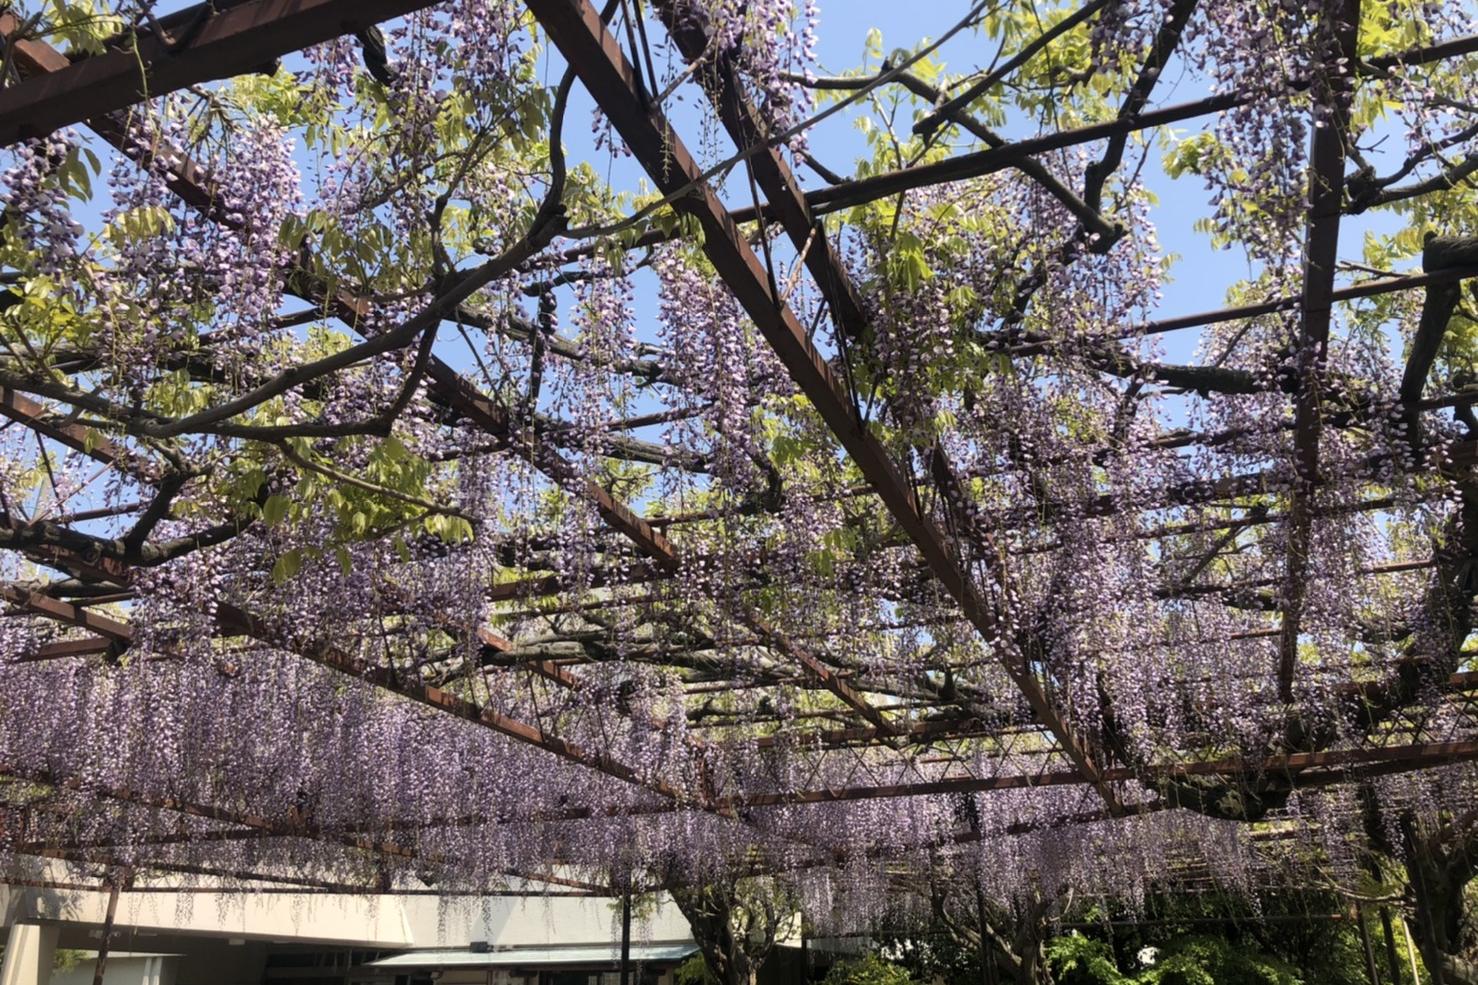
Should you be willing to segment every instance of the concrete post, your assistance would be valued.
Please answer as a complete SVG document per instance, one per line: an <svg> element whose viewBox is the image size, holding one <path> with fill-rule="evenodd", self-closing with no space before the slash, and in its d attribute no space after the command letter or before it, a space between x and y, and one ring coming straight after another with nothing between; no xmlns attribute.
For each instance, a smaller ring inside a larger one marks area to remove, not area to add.
<svg viewBox="0 0 1478 985"><path fill-rule="evenodd" d="M53 925L45 925L17 923L10 928L0 970L0 985L47 985L50 981L58 938L59 928Z"/></svg>

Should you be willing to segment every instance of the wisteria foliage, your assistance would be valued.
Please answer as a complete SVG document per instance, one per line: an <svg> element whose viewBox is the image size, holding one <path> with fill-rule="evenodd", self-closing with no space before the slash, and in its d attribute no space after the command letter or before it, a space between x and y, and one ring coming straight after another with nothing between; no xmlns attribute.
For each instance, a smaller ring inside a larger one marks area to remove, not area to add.
<svg viewBox="0 0 1478 985"><path fill-rule="evenodd" d="M1259 765L1289 754L1315 757L1475 738L1464 697L1478 532L1471 306L1453 279L1335 303L1326 343L1308 334L1313 148L1334 132L1347 222L1370 209L1396 217L1326 279L1338 286L1399 271L1474 265L1472 58L1397 59L1474 33L1468 3L1110 0L1056 32L1076 8L1005 0L929 11L931 38L836 76L817 57L830 9L812 0L687 0L609 5L608 16L656 111L688 120L729 81L809 187L850 186L818 159L823 110L862 128L859 177L928 166L1026 136L1132 117L1186 91L1239 98L1183 131L1113 133L828 212L818 229L855 288L867 329L852 334L775 224L743 227L774 282L998 619L991 634L970 621L798 386L679 212L634 183L623 137L599 108L586 134L564 61L516 0L449 0L230 80L156 96L118 119L112 141L81 124L5 148L0 162L0 388L12 419L0 434L0 567L12 611L0 622L0 766L10 778L0 856L18 874L46 847L82 866L135 866L235 880L303 872L346 887L396 884L474 891L557 871L614 887L782 877L814 925L843 931L935 916L927 884L939 874L1044 919L1070 895L1132 899L1203 868L1249 893L1283 866L1365 864L1349 838L1409 861L1469 822L1469 770L1391 777ZM1157 237L1157 180L1189 184L1205 203L1199 230L1245 276L1205 305L1278 303L1200 326L1191 358L1153 323L1179 266ZM38 6L16 36L89 56L153 26L148 4ZM1111 785L1005 782L1076 769L1007 670L1032 675ZM695 153L735 202L754 198L753 179L710 113L691 121ZM709 39L691 63L669 41L665 23ZM993 50L1020 63L981 90ZM960 483L952 495L932 480L941 454ZM1252 836L1272 829L1295 847L1270 853ZM1295 408L1316 387L1314 436ZM621 511L655 521L633 538Z"/></svg>

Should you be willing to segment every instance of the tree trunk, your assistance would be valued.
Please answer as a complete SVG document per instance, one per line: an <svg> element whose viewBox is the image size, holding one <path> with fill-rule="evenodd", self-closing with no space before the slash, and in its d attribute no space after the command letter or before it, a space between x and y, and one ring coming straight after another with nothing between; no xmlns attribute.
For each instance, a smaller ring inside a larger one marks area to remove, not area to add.
<svg viewBox="0 0 1478 985"><path fill-rule="evenodd" d="M1023 907L1018 916L1017 926L1013 941L1014 949L1019 958L1016 974L1017 985L1052 985L1053 980L1045 951L1047 920L1051 906L1044 901Z"/></svg>
<svg viewBox="0 0 1478 985"><path fill-rule="evenodd" d="M736 928L736 909L740 908L735 888L709 885L701 887L673 887L669 891L675 903L688 921L693 935L710 970L722 985L755 985L758 964L762 963L774 939L776 927ZM758 941L751 940L750 930L760 930Z"/></svg>
<svg viewBox="0 0 1478 985"><path fill-rule="evenodd" d="M1478 933L1468 912L1465 889L1475 874L1474 839L1439 827L1435 831L1429 822L1409 816L1401 821L1405 852L1405 865L1414 900L1419 950L1435 985L1478 985Z"/></svg>

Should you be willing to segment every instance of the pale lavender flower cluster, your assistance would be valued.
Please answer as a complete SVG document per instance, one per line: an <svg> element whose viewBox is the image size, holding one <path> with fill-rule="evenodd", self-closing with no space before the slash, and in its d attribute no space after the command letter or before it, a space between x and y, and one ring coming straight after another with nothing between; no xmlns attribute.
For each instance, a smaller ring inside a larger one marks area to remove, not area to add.
<svg viewBox="0 0 1478 985"><path fill-rule="evenodd" d="M798 10L796 0L684 0L681 16L699 18L711 39L710 54L727 56L753 86L776 132L800 127L811 101L807 89L786 77L810 75L816 63L816 38L820 20L819 0L803 0ZM806 147L805 129L800 129L787 141L792 151L800 154Z"/></svg>
<svg viewBox="0 0 1478 985"><path fill-rule="evenodd" d="M71 290L71 270L78 257L78 239L84 230L69 211L67 191L58 179L57 171L75 150L75 138L69 130L63 129L18 145L8 153L12 163L0 174L0 203L8 223L13 223L22 242L35 253L38 272L53 277L60 292Z"/></svg>

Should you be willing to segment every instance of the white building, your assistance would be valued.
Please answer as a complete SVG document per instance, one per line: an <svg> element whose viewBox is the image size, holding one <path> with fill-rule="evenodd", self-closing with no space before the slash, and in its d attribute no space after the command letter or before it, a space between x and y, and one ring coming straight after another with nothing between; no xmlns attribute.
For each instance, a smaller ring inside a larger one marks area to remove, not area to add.
<svg viewBox="0 0 1478 985"><path fill-rule="evenodd" d="M105 981L110 985L415 985L432 981L489 985L614 985L619 979L620 908L618 899L554 894L561 888L530 885L529 891L551 893L445 901L433 895L396 895L374 898L303 892L224 893L157 886L119 893ZM0 886L0 914L7 932L0 985L84 985L91 982L106 915L107 895L98 891ZM634 917L629 950L633 985L671 985L671 969L698 950L677 907L665 898Z"/></svg>

